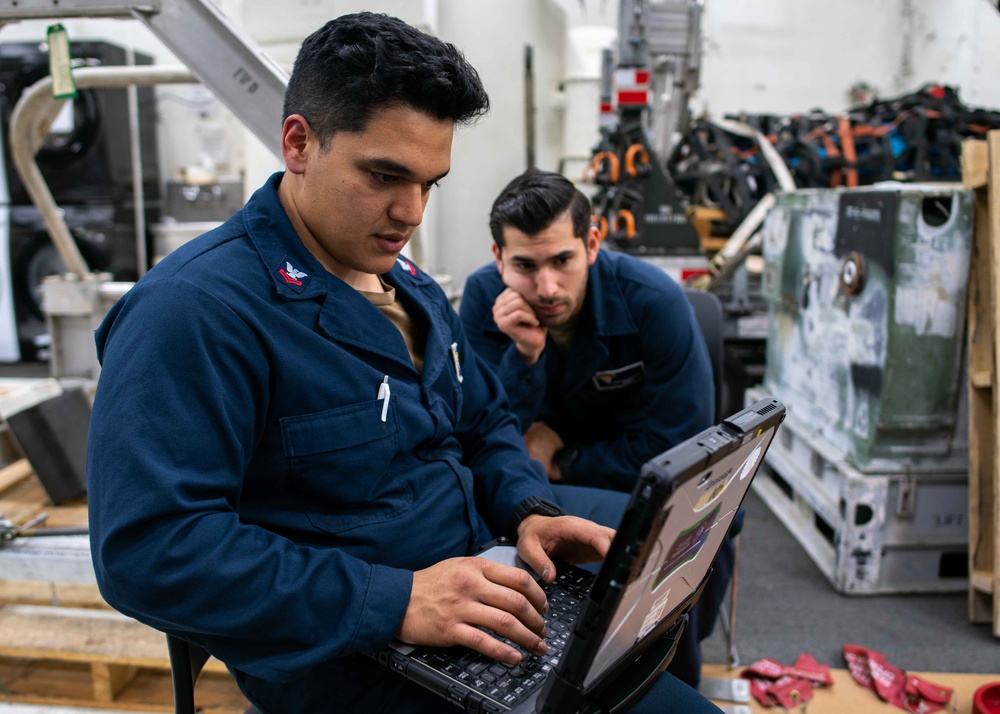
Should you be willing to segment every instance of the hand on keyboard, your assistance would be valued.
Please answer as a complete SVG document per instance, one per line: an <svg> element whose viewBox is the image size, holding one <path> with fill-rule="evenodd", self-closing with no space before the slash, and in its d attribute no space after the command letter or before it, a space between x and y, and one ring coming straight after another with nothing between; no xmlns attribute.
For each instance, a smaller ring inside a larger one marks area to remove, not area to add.
<svg viewBox="0 0 1000 714"><path fill-rule="evenodd" d="M397 637L405 643L441 646L463 645L497 660L516 665L523 657L517 646L529 652L540 655L546 652L544 614L548 608L545 594L529 573L521 569L479 558L453 558L414 573L410 599ZM509 644L491 636L479 628L490 630L513 643Z"/></svg>
<svg viewBox="0 0 1000 714"><path fill-rule="evenodd" d="M614 530L584 519L570 516L551 517L536 514L525 517L518 527L517 551L521 559L547 582L551 582L555 578L556 568L551 558L556 557L571 564L580 564L602 560L607 553L615 534Z"/></svg>

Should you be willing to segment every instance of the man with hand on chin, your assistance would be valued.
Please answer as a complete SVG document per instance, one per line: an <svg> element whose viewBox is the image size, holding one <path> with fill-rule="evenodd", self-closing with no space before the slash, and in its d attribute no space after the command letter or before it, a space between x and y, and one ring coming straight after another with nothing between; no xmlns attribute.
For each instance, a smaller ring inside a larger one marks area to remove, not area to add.
<svg viewBox="0 0 1000 714"><path fill-rule="evenodd" d="M531 169L511 181L496 198L490 216L494 261L469 276L459 310L469 339L480 358L490 365L502 382L520 422L530 455L544 466L558 501L574 485L630 492L644 462L712 425L715 399L712 371L704 340L682 288L659 268L623 253L599 249L599 232L591 222L591 203L567 178L555 173ZM712 578L695 609L669 670L695 686L700 679L700 641L710 634L731 575L735 550L730 539L717 558Z"/></svg>
<svg viewBox="0 0 1000 714"><path fill-rule="evenodd" d="M496 199L490 216L494 261L468 277L459 311L475 351L498 373L518 416L531 454L543 464L552 482L630 491L643 462L713 424L714 384L705 344L683 290L659 268L622 253L599 250L598 229L592 225L590 201L562 175L532 169L513 180Z"/></svg>

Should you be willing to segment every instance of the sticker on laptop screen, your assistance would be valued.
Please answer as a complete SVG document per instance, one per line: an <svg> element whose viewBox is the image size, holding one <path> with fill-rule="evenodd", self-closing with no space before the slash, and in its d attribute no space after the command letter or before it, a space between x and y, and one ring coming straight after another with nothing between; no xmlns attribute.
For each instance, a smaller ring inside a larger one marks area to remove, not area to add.
<svg viewBox="0 0 1000 714"><path fill-rule="evenodd" d="M706 509L714 502L718 500L725 492L734 479L735 469L729 468L720 475L706 482L704 481L699 483L699 488L705 489L694 506L696 512Z"/></svg>
<svg viewBox="0 0 1000 714"><path fill-rule="evenodd" d="M720 506L718 505L704 517L704 518L692 527L681 532L674 543L670 548L653 579L652 591L656 589L673 573L686 563L694 559L706 541L709 533L720 513Z"/></svg>
<svg viewBox="0 0 1000 714"><path fill-rule="evenodd" d="M663 617L663 613L669 600L670 592L669 587L664 594L655 601L650 611L644 619L642 624L636 641L640 640L653 630Z"/></svg>
<svg viewBox="0 0 1000 714"><path fill-rule="evenodd" d="M744 462L741 468L739 479L741 481L753 474L758 461L763 453L762 447L759 444L751 453Z"/></svg>

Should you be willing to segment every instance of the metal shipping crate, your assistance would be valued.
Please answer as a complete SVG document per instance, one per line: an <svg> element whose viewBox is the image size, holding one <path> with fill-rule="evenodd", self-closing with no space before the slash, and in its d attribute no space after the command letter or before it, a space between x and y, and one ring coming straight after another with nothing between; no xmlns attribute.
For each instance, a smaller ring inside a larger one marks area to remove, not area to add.
<svg viewBox="0 0 1000 714"><path fill-rule="evenodd" d="M929 465L931 469L963 471L967 463L967 423L959 396L964 394L964 333L972 219L971 193L954 184L885 184L853 189L808 189L780 194L762 229L765 266L762 289L770 311L765 380L767 389L845 454L852 467L864 473L885 473Z"/></svg>
<svg viewBox="0 0 1000 714"><path fill-rule="evenodd" d="M916 471L909 473L863 474L850 466L843 454L821 437L792 409L768 451L752 487L805 550L838 592L849 594L870 594L965 591L968 583L968 485L965 471ZM745 398L752 401L769 396L763 389L749 389Z"/></svg>

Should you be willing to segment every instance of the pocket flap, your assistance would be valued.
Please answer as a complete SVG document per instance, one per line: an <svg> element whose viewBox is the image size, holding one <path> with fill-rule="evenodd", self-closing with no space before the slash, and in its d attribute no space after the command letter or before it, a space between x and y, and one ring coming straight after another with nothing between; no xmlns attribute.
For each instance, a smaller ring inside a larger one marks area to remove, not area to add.
<svg viewBox="0 0 1000 714"><path fill-rule="evenodd" d="M378 400L340 407L318 413L280 418L283 448L286 456L292 458L333 451L371 442L391 436L396 432L395 398L391 396L386 421L382 421L383 400Z"/></svg>

